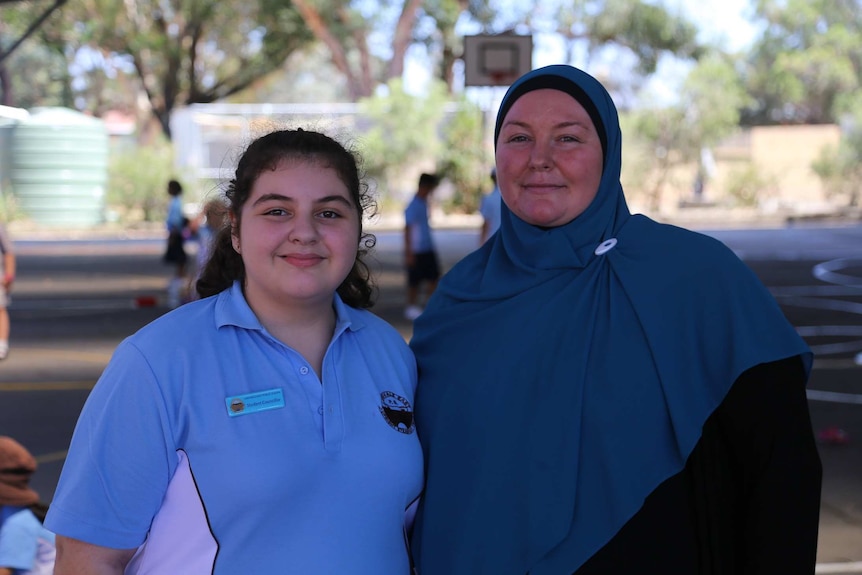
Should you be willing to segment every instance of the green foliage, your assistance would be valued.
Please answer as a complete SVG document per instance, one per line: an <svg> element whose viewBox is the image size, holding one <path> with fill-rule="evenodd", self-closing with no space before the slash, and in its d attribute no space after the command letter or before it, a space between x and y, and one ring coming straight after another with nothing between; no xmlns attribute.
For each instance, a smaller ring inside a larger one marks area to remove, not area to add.
<svg viewBox="0 0 862 575"><path fill-rule="evenodd" d="M809 123L814 124L834 122L841 112L838 106L843 94L858 90L862 79L862 61L860 57L859 44L862 33L862 3L857 1L815 0L759 0L756 5L757 16L767 25L748 57L746 73L746 87L757 103L749 107L744 116L745 124Z"/></svg>
<svg viewBox="0 0 862 575"><path fill-rule="evenodd" d="M121 0L80 0L64 5L60 22L48 21L40 30L39 41L67 56L66 66L77 68L76 108L99 114L107 107L136 108L139 94L147 96L153 114L159 121L165 134L170 137L170 113L175 107L195 103L208 103L223 99L242 90L282 65L289 54L309 43L313 38L292 3L275 0L258 0L251 2L222 2L218 0L139 0L128 2Z"/></svg>
<svg viewBox="0 0 862 575"><path fill-rule="evenodd" d="M862 189L862 101L857 100L854 108L851 108L846 117L845 126L839 146L827 146L822 149L818 157L812 164L812 169L820 179L828 196L846 198L847 205L852 206L858 205L860 189Z"/></svg>
<svg viewBox="0 0 862 575"><path fill-rule="evenodd" d="M34 33L24 39L25 31L48 11L50 5L36 2L14 2L5 4L0 3L0 53L6 57L0 62L0 74L4 74L4 82L0 82L0 103L22 108L30 108L38 106L53 106L72 107L73 101L69 63L64 53L64 44L44 32L61 21L61 11L54 10ZM23 38L22 42L10 53L13 44Z"/></svg>
<svg viewBox="0 0 862 575"><path fill-rule="evenodd" d="M669 184L673 169L682 165L700 162L701 149L713 146L737 129L740 108L746 103L746 97L732 63L717 53L713 53L701 59L686 79L678 102L675 106L656 109L643 109L632 113L631 128L635 137L641 142L642 152L636 158L644 174L639 186L647 196L651 210L658 210L664 188Z"/></svg>
<svg viewBox="0 0 862 575"><path fill-rule="evenodd" d="M641 203L648 193L650 175L655 163L655 146L654 142L645 138L638 130L636 124L642 120L638 114L630 113L621 113L620 118L621 131L623 136L623 155L621 180L627 199L634 203Z"/></svg>
<svg viewBox="0 0 862 575"><path fill-rule="evenodd" d="M680 105L686 110L686 124L684 129L692 134L690 138L698 149L705 146L712 146L738 128L741 109L750 103L750 99L745 92L740 79L731 61L714 52L701 59L686 79L683 86Z"/></svg>
<svg viewBox="0 0 862 575"><path fill-rule="evenodd" d="M650 74L655 72L660 55L664 52L672 53L684 58L698 58L702 51L696 40L697 28L691 23L679 17L671 15L663 6L638 0L603 0L601 1L585 2L585 20L591 45L596 46L615 44L629 48L638 58L637 71L642 74Z"/></svg>
<svg viewBox="0 0 862 575"><path fill-rule="evenodd" d="M771 191L775 186L775 179L766 175L753 163L748 162L741 168L733 170L729 173L726 185L726 190L729 196L733 199L736 206L751 207L758 205Z"/></svg>
<svg viewBox="0 0 862 575"><path fill-rule="evenodd" d="M406 93L401 79L395 79L388 83L386 92L360 101L361 112L366 116L370 124L360 137L358 142L367 174L378 181L378 189L383 196L389 191L392 184L411 174L410 169L424 160L436 158L440 151L440 138L437 130L443 115L446 98L445 86L438 82L433 83L423 98Z"/></svg>
<svg viewBox="0 0 862 575"><path fill-rule="evenodd" d="M0 195L0 222L10 222L18 219L21 215L21 211L17 204L15 196L10 192L2 192Z"/></svg>
<svg viewBox="0 0 862 575"><path fill-rule="evenodd" d="M167 180L174 178L173 149L171 145L162 140L151 145L122 150L113 151L110 158L106 202L109 209L116 211L123 222L143 221L147 222L160 221L165 217L168 199L166 188Z"/></svg>
<svg viewBox="0 0 862 575"><path fill-rule="evenodd" d="M631 114L630 123L634 135L641 143L641 154L637 160L645 174L639 186L647 199L649 209L656 212L660 209L664 188L668 184L673 167L690 161L700 149L686 120L686 110L679 106L661 109L640 110Z"/></svg>
<svg viewBox="0 0 862 575"><path fill-rule="evenodd" d="M457 104L457 109L445 119L442 129L444 143L438 161L438 173L447 178L453 184L455 191L451 201L451 206L454 210L470 213L477 211L483 193L490 185L488 162L485 148L483 111L477 106L463 98Z"/></svg>

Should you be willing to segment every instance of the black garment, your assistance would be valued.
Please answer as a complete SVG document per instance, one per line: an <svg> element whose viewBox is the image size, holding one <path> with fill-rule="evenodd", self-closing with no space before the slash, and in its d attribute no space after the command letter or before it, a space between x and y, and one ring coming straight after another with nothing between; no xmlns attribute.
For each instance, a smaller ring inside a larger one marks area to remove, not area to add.
<svg viewBox="0 0 862 575"><path fill-rule="evenodd" d="M163 262L171 264L182 264L186 263L188 257L184 247L184 239L182 231L170 231L167 242L166 250L163 257Z"/></svg>
<svg viewBox="0 0 862 575"><path fill-rule="evenodd" d="M408 286L417 286L423 281L437 281L441 275L438 257L435 251L419 252L414 254L414 261L413 265L407 268L407 272Z"/></svg>
<svg viewBox="0 0 862 575"><path fill-rule="evenodd" d="M720 406L705 423L703 434L683 471L664 482L648 497L640 511L600 550L577 571L575 575L618 574L704 575L811 575L815 569L822 469L810 421L803 368L798 357L752 367L740 376Z"/></svg>

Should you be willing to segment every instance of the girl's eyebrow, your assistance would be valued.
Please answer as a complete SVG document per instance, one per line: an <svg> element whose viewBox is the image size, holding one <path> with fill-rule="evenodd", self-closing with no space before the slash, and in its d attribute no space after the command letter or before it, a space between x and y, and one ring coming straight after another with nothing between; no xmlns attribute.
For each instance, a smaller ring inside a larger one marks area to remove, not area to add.
<svg viewBox="0 0 862 575"><path fill-rule="evenodd" d="M324 204L333 202L342 203L349 207L352 207L352 202L347 198L341 195L334 194L336 195L325 196L314 201L317 203Z"/></svg>
<svg viewBox="0 0 862 575"><path fill-rule="evenodd" d="M257 205L269 201L280 201L291 202L296 201L291 197L276 193L269 193L263 195L254 201L252 205ZM344 204L349 207L353 206L349 199L341 195L333 194L334 195L325 196L314 200L314 203L319 204L323 204L335 202Z"/></svg>

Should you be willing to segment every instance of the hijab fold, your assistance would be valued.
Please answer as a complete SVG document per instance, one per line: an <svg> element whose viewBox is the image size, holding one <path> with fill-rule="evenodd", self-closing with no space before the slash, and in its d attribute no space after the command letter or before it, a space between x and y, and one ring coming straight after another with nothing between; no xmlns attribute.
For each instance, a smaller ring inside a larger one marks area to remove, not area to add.
<svg viewBox="0 0 862 575"><path fill-rule="evenodd" d="M571 223L547 230L528 224L503 205L500 232L446 273L424 313L417 319L411 344L421 372L416 401L416 422L426 456L427 481L412 540L418 575L548 575L574 572L627 522L660 483L682 470L707 418L717 408L739 375L754 365L800 355L810 371L811 353L758 279L730 250L712 238L629 213L620 183L621 137L616 109L606 90L591 76L571 66L548 66L525 75L510 88L501 106L498 128L513 101L551 76L554 85L578 98L588 97L599 118L606 150L603 173L596 199ZM612 238L618 241L611 250L596 255L596 247Z"/></svg>

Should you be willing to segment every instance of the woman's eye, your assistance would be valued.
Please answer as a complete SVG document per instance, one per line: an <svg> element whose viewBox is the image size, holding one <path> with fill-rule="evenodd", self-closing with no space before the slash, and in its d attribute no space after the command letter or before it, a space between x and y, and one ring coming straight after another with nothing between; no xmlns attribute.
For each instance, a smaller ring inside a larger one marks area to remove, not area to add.
<svg viewBox="0 0 862 575"><path fill-rule="evenodd" d="M273 208L264 212L264 215L282 216L287 214L286 210L285 210L281 208Z"/></svg>
<svg viewBox="0 0 862 575"><path fill-rule="evenodd" d="M325 219L333 219L341 217L339 213L335 211L331 210L325 210L320 213L321 217Z"/></svg>

